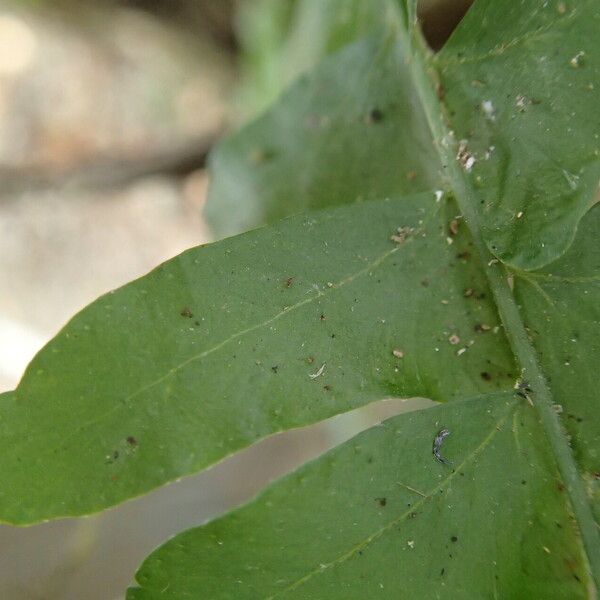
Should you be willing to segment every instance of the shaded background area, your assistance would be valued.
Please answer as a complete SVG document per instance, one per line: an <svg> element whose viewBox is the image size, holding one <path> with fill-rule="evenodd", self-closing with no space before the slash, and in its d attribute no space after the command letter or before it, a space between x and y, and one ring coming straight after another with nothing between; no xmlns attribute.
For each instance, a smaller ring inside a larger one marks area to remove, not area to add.
<svg viewBox="0 0 600 600"><path fill-rule="evenodd" d="M74 313L101 294L139 276L188 247L212 240L201 213L208 182L205 166L206 154L221 135L250 117L276 96L284 82L276 65L259 73L253 71L252 54L279 44L268 24L250 20L255 8L275 2L291 11L295 0L132 0L124 1L0 0L0 323L0 391L14 388L31 357ZM0 527L0 598L11 600L112 600L121 597L138 564L157 544L181 530L200 523L249 498L266 483L384 417L423 405L423 401L394 401L345 415L314 427L274 437L204 473L89 519L56 522L25 529ZM424 27L434 48L440 47L469 6L469 0L431 0L422 4Z"/></svg>

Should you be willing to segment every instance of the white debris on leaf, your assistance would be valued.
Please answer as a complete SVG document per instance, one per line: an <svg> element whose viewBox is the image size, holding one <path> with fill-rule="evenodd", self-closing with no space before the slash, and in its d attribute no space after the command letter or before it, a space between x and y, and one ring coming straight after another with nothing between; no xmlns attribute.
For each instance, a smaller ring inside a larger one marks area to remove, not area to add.
<svg viewBox="0 0 600 600"><path fill-rule="evenodd" d="M414 231L414 229L410 227L397 227L397 233L391 236L391 240L399 244L406 242L407 237L411 235Z"/></svg>
<svg viewBox="0 0 600 600"><path fill-rule="evenodd" d="M459 146L456 158L461 165L462 165L466 172L470 172L472 168L476 161L474 157L468 150L468 141L463 139L459 142Z"/></svg>
<svg viewBox="0 0 600 600"><path fill-rule="evenodd" d="M570 63L573 68L577 68L581 66L583 63L583 57L585 56L585 52L583 51L579 51L575 56L571 58Z"/></svg>
<svg viewBox="0 0 600 600"><path fill-rule="evenodd" d="M440 202L443 197L444 193L443 190L437 190L433 193L435 193L435 196L436 202Z"/></svg>
<svg viewBox="0 0 600 600"><path fill-rule="evenodd" d="M528 104L530 103L528 98L526 96L519 94L516 98L516 106L519 110L520 112L524 112L527 108Z"/></svg>
<svg viewBox="0 0 600 600"><path fill-rule="evenodd" d="M309 374L309 376L311 379L315 379L321 376L323 373L325 369L326 364L324 362L322 365L315 373Z"/></svg>
<svg viewBox="0 0 600 600"><path fill-rule="evenodd" d="M481 104L481 108L486 118L494 122L496 118L495 113L495 109L491 100L484 100Z"/></svg>

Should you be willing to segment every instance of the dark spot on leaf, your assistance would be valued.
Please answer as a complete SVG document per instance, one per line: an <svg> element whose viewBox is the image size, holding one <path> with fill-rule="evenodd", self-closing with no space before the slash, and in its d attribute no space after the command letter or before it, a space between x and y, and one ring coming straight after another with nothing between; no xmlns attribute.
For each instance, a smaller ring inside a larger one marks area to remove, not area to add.
<svg viewBox="0 0 600 600"><path fill-rule="evenodd" d="M181 310L180 315L183 317L187 318L191 318L193 317L193 313L191 311L188 307L185 307Z"/></svg>
<svg viewBox="0 0 600 600"><path fill-rule="evenodd" d="M445 568L442 568L440 574L442 576L443 576L445 572Z"/></svg>
<svg viewBox="0 0 600 600"><path fill-rule="evenodd" d="M421 285L424 287L428 287L429 285L429 281L428 279L424 279L421 281Z"/></svg>
<svg viewBox="0 0 600 600"><path fill-rule="evenodd" d="M383 112L378 108L376 107L372 109L368 112L367 119L367 123L371 124L378 123L382 121L384 117L384 116Z"/></svg>
<svg viewBox="0 0 600 600"><path fill-rule="evenodd" d="M323 321L326 319L325 315L323 314L320 315L320 320Z"/></svg>
<svg viewBox="0 0 600 600"><path fill-rule="evenodd" d="M381 507L385 507L387 504L387 499L384 497L379 497L381 498L376 498L376 500L379 504Z"/></svg>
<svg viewBox="0 0 600 600"><path fill-rule="evenodd" d="M481 372L481 377L486 381L491 381L492 379L492 377L490 373L488 372Z"/></svg>
<svg viewBox="0 0 600 600"><path fill-rule="evenodd" d="M438 81L436 84L436 94L439 100L442 101L444 100L446 94L446 90L444 85L440 82Z"/></svg>
<svg viewBox="0 0 600 600"><path fill-rule="evenodd" d="M470 252L466 251L464 251L457 254L457 258L461 260L469 260L471 256Z"/></svg>
<svg viewBox="0 0 600 600"><path fill-rule="evenodd" d="M279 366L277 365L275 365L271 367L271 369L276 375L278 372L278 370Z"/></svg>
<svg viewBox="0 0 600 600"><path fill-rule="evenodd" d="M258 165L266 162L274 158L276 155L275 151L270 149L266 149L256 148L251 152L250 157L251 162Z"/></svg>
<svg viewBox="0 0 600 600"><path fill-rule="evenodd" d="M132 436L128 436L126 439L127 443L132 447L135 447L139 444L138 443L135 437Z"/></svg>
<svg viewBox="0 0 600 600"><path fill-rule="evenodd" d="M327 384L322 387L327 391L331 391L332 389L333 388L329 385Z"/></svg>
<svg viewBox="0 0 600 600"><path fill-rule="evenodd" d="M523 485L527 484L526 483L526 480L522 480L521 483Z"/></svg>
<svg viewBox="0 0 600 600"><path fill-rule="evenodd" d="M286 288L290 288L293 284L295 277L288 277L285 282L285 284L284 284Z"/></svg>
<svg viewBox="0 0 600 600"><path fill-rule="evenodd" d="M200 326L200 322L198 321L196 321L194 322L195 326Z"/></svg>
<svg viewBox="0 0 600 600"><path fill-rule="evenodd" d="M454 535L452 537L451 535L450 541L454 543L458 541L458 537Z"/></svg>

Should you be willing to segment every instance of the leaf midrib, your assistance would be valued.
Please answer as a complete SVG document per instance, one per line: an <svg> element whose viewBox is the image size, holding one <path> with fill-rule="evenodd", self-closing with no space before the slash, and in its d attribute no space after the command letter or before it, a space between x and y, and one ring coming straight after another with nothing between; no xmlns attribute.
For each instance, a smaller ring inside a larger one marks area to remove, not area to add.
<svg viewBox="0 0 600 600"><path fill-rule="evenodd" d="M476 209L477 193L456 160L458 144L449 125L449 119L443 111L443 106L436 93L436 84L440 83L438 74L432 65L432 55L417 24L414 0L400 0L408 3L408 10L401 13L403 35L401 41L406 44L410 73L429 125L434 143L446 172L448 181L466 221L481 257L481 264L488 264L486 274L499 314L516 361L533 391L530 401L537 413L551 448L566 489L580 532L591 578L597 590L600 586L600 538L587 496L565 432L553 405L553 397L535 351L529 339L517 305L507 281L507 276L511 269L490 252L483 238ZM445 144L441 143L442 139L451 141Z"/></svg>

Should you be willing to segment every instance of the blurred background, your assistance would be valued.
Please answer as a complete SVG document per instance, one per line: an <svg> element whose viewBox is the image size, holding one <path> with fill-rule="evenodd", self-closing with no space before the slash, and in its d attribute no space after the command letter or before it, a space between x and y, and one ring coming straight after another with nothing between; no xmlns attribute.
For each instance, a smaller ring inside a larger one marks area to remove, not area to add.
<svg viewBox="0 0 600 600"><path fill-rule="evenodd" d="M15 388L27 363L73 314L101 294L143 274L161 262L190 247L213 239L201 216L207 188L206 155L218 139L267 107L288 83L319 58L313 40L291 35L299 22L311 18L310 0L300 12L296 0L78 0L0 0L0 392ZM315 426L269 439L209 470L92 518L54 522L22 530L0 525L0 598L8 600L115 600L121 597L141 561L156 545L183 529L196 525L253 496L265 483L387 416L423 405L423 401L389 401ZM469 0L429 0L420 6L424 27L432 47L439 48L469 6Z"/></svg>

